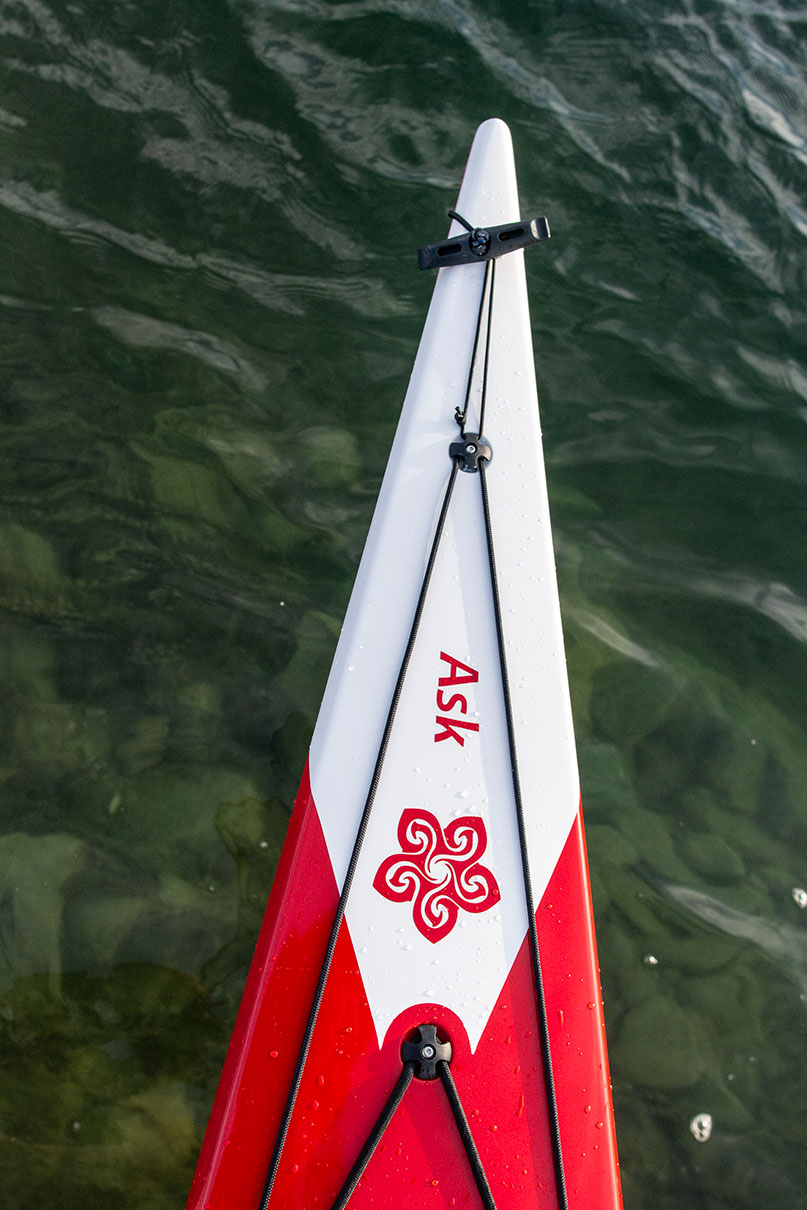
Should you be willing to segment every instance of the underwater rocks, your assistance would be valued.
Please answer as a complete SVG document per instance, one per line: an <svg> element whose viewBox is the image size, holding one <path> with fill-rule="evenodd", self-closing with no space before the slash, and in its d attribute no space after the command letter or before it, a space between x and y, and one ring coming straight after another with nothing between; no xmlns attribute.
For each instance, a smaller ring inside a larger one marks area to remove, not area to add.
<svg viewBox="0 0 807 1210"><path fill-rule="evenodd" d="M81 840L68 834L33 836L20 833L0 835L0 903L4 904L0 918L0 989L8 989L15 980L35 973L46 972L50 990L55 995L60 995L62 966L61 935L66 886L87 861L87 844Z"/></svg>
<svg viewBox="0 0 807 1210"><path fill-rule="evenodd" d="M645 1088L662 1091L686 1088L694 1084L703 1072L705 1064L703 1041L699 1034L697 1022L668 996L656 994L632 1006L623 1018L613 1047L613 1058L627 1078Z"/></svg>
<svg viewBox="0 0 807 1210"><path fill-rule="evenodd" d="M81 1210L88 1205L127 1204L132 1186L138 1189L137 1205L144 1208L181 1203L187 1192L205 1110L199 1091L200 1074L219 1063L227 1029L212 1016L209 994L193 978L160 966L123 966L103 979L65 973L61 1000L53 1002L45 975L20 978L11 990L0 992L0 1102L4 1179L26 1192L25 1206L53 1199L48 1192L58 1182L62 1210Z"/></svg>

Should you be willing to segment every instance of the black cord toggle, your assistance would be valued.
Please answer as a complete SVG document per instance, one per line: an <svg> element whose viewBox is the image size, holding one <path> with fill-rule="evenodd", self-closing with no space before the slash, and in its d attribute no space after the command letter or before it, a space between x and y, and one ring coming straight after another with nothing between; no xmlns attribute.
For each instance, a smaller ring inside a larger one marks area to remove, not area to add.
<svg viewBox="0 0 807 1210"><path fill-rule="evenodd" d="M472 433L465 433L459 440L451 443L449 447L449 456L459 462L460 470L470 473L479 471L480 459L490 463L492 457L492 447L485 437L480 434Z"/></svg>
<svg viewBox="0 0 807 1210"><path fill-rule="evenodd" d="M549 224L545 216L489 227L474 227L456 211L449 211L449 216L466 228L466 234L453 237L418 249L418 268L429 269L473 263L492 259L519 248L524 248L550 238Z"/></svg>
<svg viewBox="0 0 807 1210"><path fill-rule="evenodd" d="M452 1057L452 1049L450 1041L442 1042L437 1033L437 1027L433 1024L424 1024L416 1028L418 1035L415 1040L403 1043L401 1049L401 1058L404 1063L412 1062L419 1065L419 1070L415 1072L416 1077L422 1080L433 1080L438 1078L438 1062L450 1062Z"/></svg>

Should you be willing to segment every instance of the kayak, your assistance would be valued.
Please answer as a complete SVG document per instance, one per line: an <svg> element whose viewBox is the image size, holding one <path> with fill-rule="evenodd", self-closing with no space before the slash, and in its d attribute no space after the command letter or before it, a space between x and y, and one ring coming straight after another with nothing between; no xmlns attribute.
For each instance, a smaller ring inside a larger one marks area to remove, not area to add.
<svg viewBox="0 0 807 1210"><path fill-rule="evenodd" d="M437 271L435 288L401 416L328 682L188 1201L188 1210L344 1210L483 1207L501 1210L618 1210L621 1195L572 719L543 462L525 278L525 249L549 237L546 219L521 220L510 130L493 118L476 132L447 239L419 250L419 265Z"/></svg>

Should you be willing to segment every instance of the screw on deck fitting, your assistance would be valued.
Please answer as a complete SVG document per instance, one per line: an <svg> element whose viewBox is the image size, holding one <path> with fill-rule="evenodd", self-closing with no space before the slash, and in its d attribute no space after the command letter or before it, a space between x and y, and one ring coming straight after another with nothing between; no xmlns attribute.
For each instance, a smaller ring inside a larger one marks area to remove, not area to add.
<svg viewBox="0 0 807 1210"><path fill-rule="evenodd" d="M460 469L470 473L478 471L480 460L491 461L492 457L492 447L484 436L474 433L466 433L460 440L450 443L449 454L452 459L459 459Z"/></svg>

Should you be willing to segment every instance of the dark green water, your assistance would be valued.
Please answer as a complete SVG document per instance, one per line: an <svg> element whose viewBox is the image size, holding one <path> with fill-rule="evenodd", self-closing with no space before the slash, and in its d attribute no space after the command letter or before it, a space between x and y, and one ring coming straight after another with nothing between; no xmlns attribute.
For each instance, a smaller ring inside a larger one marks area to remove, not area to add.
<svg viewBox="0 0 807 1210"><path fill-rule="evenodd" d="M807 910L807 762L804 709L807 668L807 331L804 310L807 239L807 14L800 4L727 0L533 2L450 0L207 0L154 4L14 0L0 4L0 694L0 1206L159 1210L182 1206L432 286L414 270L413 248L442 234L476 123L497 114L513 128L524 212L549 214L554 239L528 261L536 355L598 923L627 1210L807 1208ZM711 1113L712 1137L697 1143L689 1122Z"/></svg>

